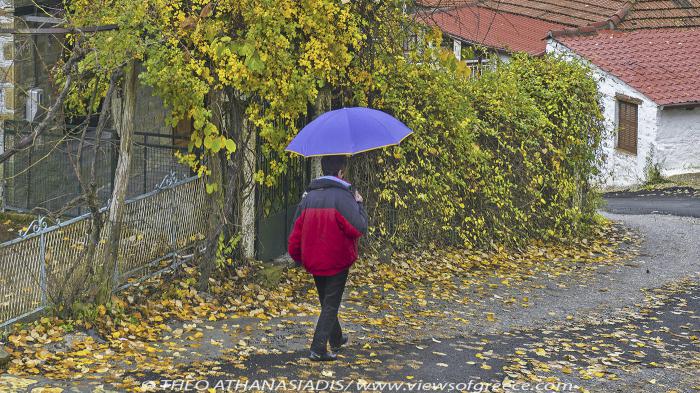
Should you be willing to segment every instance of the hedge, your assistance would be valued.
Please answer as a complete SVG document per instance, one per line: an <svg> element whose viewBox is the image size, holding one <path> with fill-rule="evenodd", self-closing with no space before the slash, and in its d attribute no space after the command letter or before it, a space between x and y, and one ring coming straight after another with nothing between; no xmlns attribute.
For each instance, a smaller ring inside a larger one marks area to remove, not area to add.
<svg viewBox="0 0 700 393"><path fill-rule="evenodd" d="M416 132L399 147L380 151L353 159L351 174L354 181L366 195L372 224L370 245L390 244L397 248L412 247L417 244L454 245L470 247L517 246L532 240L571 239L587 233L594 221L597 197L588 184L599 168L601 138L605 129L596 84L587 67L550 56L535 58L517 54L510 62L502 64L478 78L470 78L467 68L446 56L434 61L414 61L403 59L375 74L374 84L380 89L372 105L393 114Z"/></svg>

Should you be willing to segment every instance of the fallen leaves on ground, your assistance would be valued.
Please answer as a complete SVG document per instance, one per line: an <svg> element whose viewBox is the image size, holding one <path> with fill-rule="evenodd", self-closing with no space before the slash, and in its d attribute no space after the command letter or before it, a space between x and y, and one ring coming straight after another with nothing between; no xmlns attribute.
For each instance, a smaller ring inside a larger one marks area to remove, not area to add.
<svg viewBox="0 0 700 393"><path fill-rule="evenodd" d="M8 338L7 350L13 357L9 370L12 375L25 376L39 375L51 379L84 379L109 383L118 388L136 389L148 374L169 377L181 376L183 364L191 364L188 373L192 375L222 373L217 363L206 359L191 361L190 356L210 351L241 370L249 356L267 354L275 351L267 337L251 342L251 329L262 330L271 340L285 324L300 326L304 335L314 322L293 319L318 314L316 293L310 278L302 269L288 269L276 285L263 285L256 280L261 268L260 263L248 263L233 268L229 276L210 280L210 294L197 291L198 276L195 267L185 265L174 277L158 277L133 287L114 297L109 307L100 307L95 321L68 321L47 317L13 332ZM537 278L555 279L574 276L578 280L603 265L611 265L624 260L627 252L620 249L621 244L634 244L634 237L619 227L606 226L598 235L574 245L535 243L520 252L499 248L492 252L455 249L430 249L415 253L396 253L388 263L371 257L360 260L353 268L347 288L347 307L342 310L342 320L362 327L369 351L372 345L390 340L413 340L428 336L451 324L496 323L499 316L492 311L476 316L443 312L446 304L466 305L494 299L505 307L529 307L532 302L531 296L521 296L541 287ZM212 338L209 333L214 330L226 332L233 339ZM380 361L370 353L367 358L356 360L357 364L371 364ZM543 357L550 352L538 347L533 353ZM490 370L492 366L480 360L480 369ZM588 370L595 376L604 370ZM260 321L257 325L249 323L250 319Z"/></svg>

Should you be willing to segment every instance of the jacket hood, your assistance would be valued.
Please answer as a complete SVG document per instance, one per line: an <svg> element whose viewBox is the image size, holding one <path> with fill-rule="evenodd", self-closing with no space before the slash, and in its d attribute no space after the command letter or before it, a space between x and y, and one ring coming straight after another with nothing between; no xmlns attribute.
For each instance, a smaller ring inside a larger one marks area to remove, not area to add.
<svg viewBox="0 0 700 393"><path fill-rule="evenodd" d="M333 188L331 187L340 188L346 190L350 190L350 186L349 183L345 183L338 179L330 177L321 177L311 181L308 187L309 192L311 190L326 188Z"/></svg>

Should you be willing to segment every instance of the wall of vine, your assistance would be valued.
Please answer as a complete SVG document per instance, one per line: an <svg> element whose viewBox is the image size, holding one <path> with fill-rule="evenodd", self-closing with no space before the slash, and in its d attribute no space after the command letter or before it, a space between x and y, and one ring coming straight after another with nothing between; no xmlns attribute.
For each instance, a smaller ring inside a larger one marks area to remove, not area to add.
<svg viewBox="0 0 700 393"><path fill-rule="evenodd" d="M373 75L380 89L375 94L374 105L393 114L414 130L415 134L399 147L354 160L353 179L367 192L373 224L371 244L392 244L398 248L430 243L460 245L470 247L517 246L534 239L571 239L586 233L593 223L597 199L587 183L597 172L600 157L598 151L604 129L596 85L585 66L550 57L534 58L522 55L477 79L470 79L467 71L447 53L426 52L420 61L399 59Z"/></svg>

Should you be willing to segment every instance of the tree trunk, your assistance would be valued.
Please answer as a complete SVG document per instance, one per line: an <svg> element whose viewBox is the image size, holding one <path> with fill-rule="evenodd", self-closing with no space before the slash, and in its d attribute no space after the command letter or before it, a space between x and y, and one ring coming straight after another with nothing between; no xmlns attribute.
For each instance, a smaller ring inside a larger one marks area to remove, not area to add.
<svg viewBox="0 0 700 393"><path fill-rule="evenodd" d="M205 179L206 184L215 186L212 192L206 194L207 204L211 209L208 218L206 239L207 239L206 251L204 256L200 263L200 268L199 291L208 291L209 287L209 279L216 266L216 261L219 256L219 241L223 233L223 229L225 220L224 211L224 203L223 174L221 153L206 152L206 163L209 173ZM212 121L223 134L224 123L223 118L224 95L223 91L213 91L209 93L208 102L208 106L212 111Z"/></svg>
<svg viewBox="0 0 700 393"><path fill-rule="evenodd" d="M256 184L254 179L254 175L256 170L257 152L257 142L256 133L254 128L248 119L243 119L242 136L242 143L243 155L242 201L241 214L241 247L245 258L255 258L255 234L256 230L255 226L256 208Z"/></svg>
<svg viewBox="0 0 700 393"><path fill-rule="evenodd" d="M63 71L66 76L62 89L56 99L49 107L46 114L39 124L34 128L30 134L25 136L18 141L11 147L4 148L0 155L0 163L3 163L17 153L25 150L34 144L38 137L50 129L54 119L63 108L63 104L71 89L73 81L77 77L72 73L77 64L85 56L85 52L80 46L78 41L69 59L63 67Z"/></svg>
<svg viewBox="0 0 700 393"><path fill-rule="evenodd" d="M63 279L54 280L59 285L52 303L67 305L64 309L64 317L73 310L69 307L84 294L85 296L85 282L99 275L94 262L97 256L103 228L104 218L100 212L100 204L97 194L97 165L102 134L107 124L107 120L110 116L111 101L123 70L113 72L110 78L110 84L102 104L95 135L95 142L92 147L93 158L90 162L90 169L89 178L84 173L80 164L83 150L87 148L84 143L88 128L84 127L74 166L74 172L81 186L81 200L85 202L89 208L91 217L88 235L89 240L86 248L73 259L72 264L68 266L65 273L59 273ZM63 265L60 270L66 269ZM72 205L68 204L64 209Z"/></svg>
<svg viewBox="0 0 700 393"><path fill-rule="evenodd" d="M114 118L120 118L115 123L120 138L119 153L112 194L109 207L107 220L105 224L106 242L104 252L104 258L99 277L99 285L96 300L97 304L103 304L109 301L112 291L115 286L118 260L119 244L125 200L128 186L131 161L131 152L133 143L134 123L134 117L136 106L136 66L133 60L127 67L124 78L123 99L121 106L121 115L114 111Z"/></svg>
<svg viewBox="0 0 700 393"><path fill-rule="evenodd" d="M225 229L225 236L230 239L234 239L241 234L242 201L243 167L242 153L245 153L241 137L243 128L243 123L245 116L245 103L232 90L228 90L228 96L229 100L225 107L225 117L226 121L224 130L227 137L233 140L237 146L236 151L228 160L224 161L223 171L223 175L225 183L224 192L225 196L224 211L226 224ZM241 247L238 247L233 251L232 256L239 259L245 256Z"/></svg>

